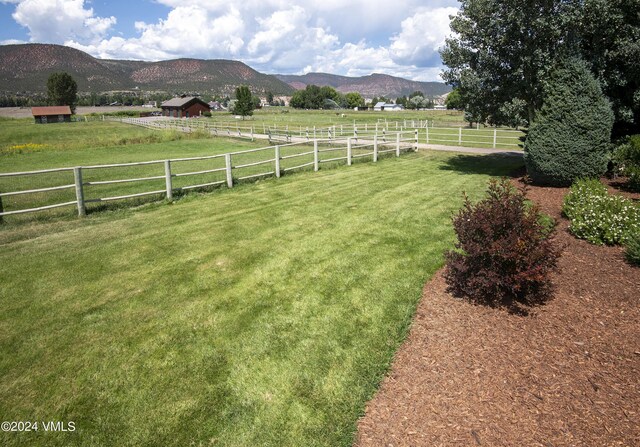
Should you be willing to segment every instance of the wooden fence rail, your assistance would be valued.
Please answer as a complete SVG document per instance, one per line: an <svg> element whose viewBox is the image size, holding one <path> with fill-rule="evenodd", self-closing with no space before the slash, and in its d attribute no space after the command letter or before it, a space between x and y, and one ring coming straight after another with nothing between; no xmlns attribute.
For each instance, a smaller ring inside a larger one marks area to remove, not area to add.
<svg viewBox="0 0 640 447"><path fill-rule="evenodd" d="M279 177L284 173L313 166L313 171L318 171L321 164L343 162L350 166L354 158L369 157L376 163L380 154L394 151L396 156L400 156L402 151L417 151L417 132L395 132L394 141L386 144L380 143L377 135L373 135L373 141L355 145L352 136L345 139L312 139L312 150L304 150L311 142L286 143L259 148L206 156L124 163L70 167L23 172L0 173L0 180L41 175L51 173L73 173L73 183L4 192L0 192L0 221L3 216L43 211L55 208L75 205L79 216L86 215L86 206L90 203L99 203L155 195L164 195L167 200L172 201L174 192L226 184L231 189L237 181L273 176ZM66 200L61 202L14 210L7 210L3 208L2 198L32 194L43 194L64 190L75 190L75 201ZM134 184L164 180L163 189L142 190L132 191L104 197L85 197L87 187L111 185ZM158 166L159 172L150 175L102 180L83 180L84 175L94 170L109 170L117 168L140 167ZM184 172L173 172L175 167L184 162L224 159L224 166ZM179 187L174 184L174 180L223 172L225 180L219 180L191 183ZM291 166L283 167L282 162L299 158L313 156L313 161L307 161ZM261 157L255 160L237 161L248 156ZM241 170L250 170L236 177L233 173ZM264 170L252 173L251 168L260 168L264 166ZM292 153L283 153L283 151L295 151Z"/></svg>
<svg viewBox="0 0 640 447"><path fill-rule="evenodd" d="M125 118L123 122L159 129L170 129L187 132L204 131L214 135L249 139L253 141L256 135L266 135L271 143L290 143L295 138L311 141L315 139L343 139L349 137L356 139L372 139L374 135L382 135L382 141L386 141L385 134L418 130L420 139L427 144L467 146L477 145L503 149L520 147L520 139L524 134L520 130L472 127L435 127L433 121L412 120L390 121L383 120L373 124L344 124L321 127L311 127L280 125L268 125L263 124L261 128L253 126L227 123L219 123L205 119L187 119L161 118L157 119Z"/></svg>

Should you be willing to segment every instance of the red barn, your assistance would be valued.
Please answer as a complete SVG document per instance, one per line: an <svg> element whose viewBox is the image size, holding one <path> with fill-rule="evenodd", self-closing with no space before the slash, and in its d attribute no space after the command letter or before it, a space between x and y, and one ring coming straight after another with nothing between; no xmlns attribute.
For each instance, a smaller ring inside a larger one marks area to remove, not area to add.
<svg viewBox="0 0 640 447"><path fill-rule="evenodd" d="M200 116L202 113L210 111L209 105L207 103L196 97L177 97L162 103L161 106L163 116L179 118L186 117Z"/></svg>
<svg viewBox="0 0 640 447"><path fill-rule="evenodd" d="M32 114L34 117L36 123L46 123L69 122L71 121L71 111L69 106L49 106L45 107L32 107Z"/></svg>

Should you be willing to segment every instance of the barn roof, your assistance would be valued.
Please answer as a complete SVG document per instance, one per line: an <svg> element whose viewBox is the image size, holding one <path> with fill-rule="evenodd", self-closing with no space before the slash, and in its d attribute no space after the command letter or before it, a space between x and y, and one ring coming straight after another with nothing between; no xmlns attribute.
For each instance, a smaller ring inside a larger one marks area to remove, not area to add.
<svg viewBox="0 0 640 447"><path fill-rule="evenodd" d="M177 97L166 101L161 104L161 107L182 107L186 105L195 100L202 103L202 104L206 105L208 104L197 97Z"/></svg>
<svg viewBox="0 0 640 447"><path fill-rule="evenodd" d="M32 116L42 116L63 115L71 115L72 113L69 106L45 106L41 107L32 107Z"/></svg>

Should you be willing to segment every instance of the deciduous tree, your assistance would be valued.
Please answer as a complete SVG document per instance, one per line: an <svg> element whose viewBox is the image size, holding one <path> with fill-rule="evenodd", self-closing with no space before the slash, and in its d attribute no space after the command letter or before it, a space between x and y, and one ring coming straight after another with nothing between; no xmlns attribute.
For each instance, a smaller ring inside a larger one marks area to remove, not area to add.
<svg viewBox="0 0 640 447"><path fill-rule="evenodd" d="M250 90L248 86L243 85L236 88L235 92L236 100L231 110L234 114L242 116L243 120L247 116L251 116L255 108L255 104Z"/></svg>
<svg viewBox="0 0 640 447"><path fill-rule="evenodd" d="M543 84L560 50L573 42L571 23L575 25L580 0L540 0L534 1L508 0L461 0L460 12L452 18L451 29L457 34L447 40L441 55L448 68L444 73L445 81L458 88L468 112L480 121L492 116L498 117L500 107L516 98L526 102L526 117L531 122L542 105L542 94Z"/></svg>
<svg viewBox="0 0 640 447"><path fill-rule="evenodd" d="M72 113L75 113L77 101L77 84L71 75L65 72L61 72L57 73L52 73L47 80L47 102L51 105L57 106L68 105L71 109Z"/></svg>

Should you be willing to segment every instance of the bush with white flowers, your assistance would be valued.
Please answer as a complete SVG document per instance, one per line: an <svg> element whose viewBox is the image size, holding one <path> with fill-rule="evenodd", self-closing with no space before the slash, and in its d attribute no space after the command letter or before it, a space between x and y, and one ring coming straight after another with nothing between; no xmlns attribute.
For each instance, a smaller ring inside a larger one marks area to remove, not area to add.
<svg viewBox="0 0 640 447"><path fill-rule="evenodd" d="M571 221L569 229L575 236L595 244L605 244L609 245L624 244L634 235L640 233L640 208L631 201L620 196L609 194L605 186L598 179L582 179L576 181L571 187L570 193L565 197L563 205L563 213Z"/></svg>

